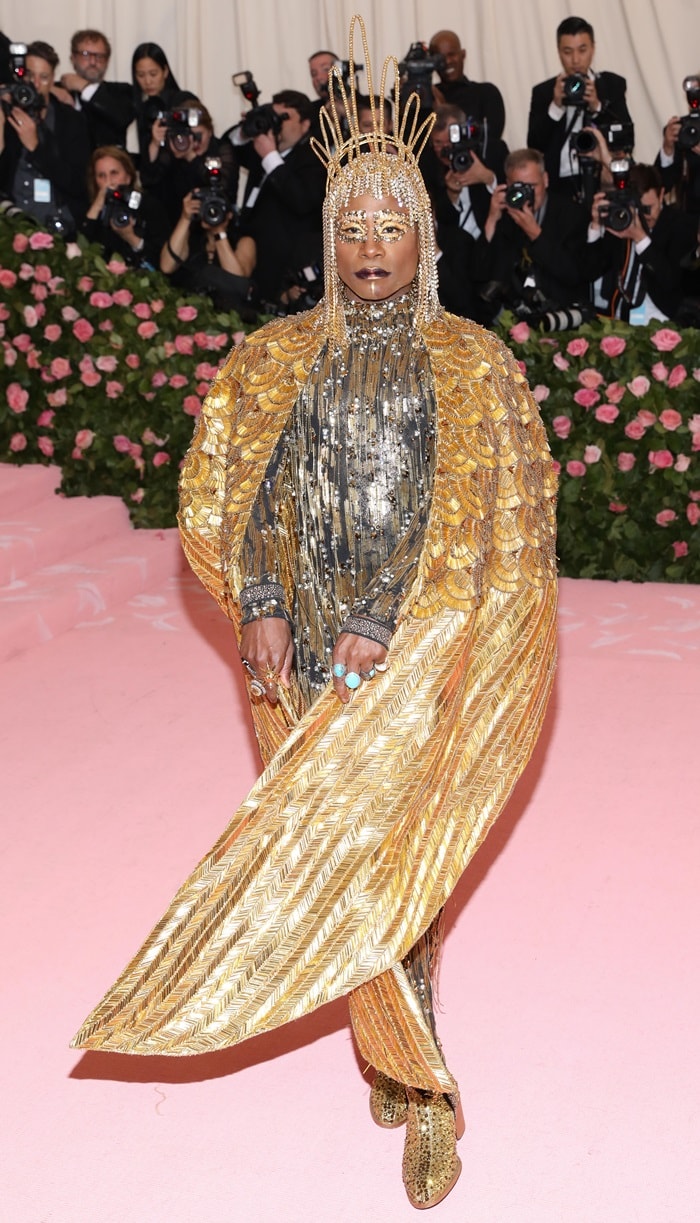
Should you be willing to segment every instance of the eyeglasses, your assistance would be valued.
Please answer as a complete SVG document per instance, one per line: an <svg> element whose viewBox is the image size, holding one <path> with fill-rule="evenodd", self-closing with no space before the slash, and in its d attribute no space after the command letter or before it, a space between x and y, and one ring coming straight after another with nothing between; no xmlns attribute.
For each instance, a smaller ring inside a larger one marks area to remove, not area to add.
<svg viewBox="0 0 700 1223"><path fill-rule="evenodd" d="M85 60L92 59L103 62L107 61L108 57L106 53L102 53L84 50L80 50L76 52L76 56Z"/></svg>

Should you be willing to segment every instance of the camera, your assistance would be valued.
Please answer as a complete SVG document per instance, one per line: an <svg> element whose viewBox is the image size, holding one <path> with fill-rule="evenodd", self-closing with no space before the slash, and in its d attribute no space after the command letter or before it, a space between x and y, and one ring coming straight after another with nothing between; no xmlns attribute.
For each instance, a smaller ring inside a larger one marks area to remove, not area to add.
<svg viewBox="0 0 700 1223"><path fill-rule="evenodd" d="M100 222L106 226L111 225L118 229L126 228L134 219L140 206L142 196L140 192L126 188L107 188L105 196L104 204L100 214Z"/></svg>
<svg viewBox="0 0 700 1223"><path fill-rule="evenodd" d="M287 112L277 113L272 103L265 103L254 108L245 114L240 126L240 136L246 140L253 140L258 136L270 132L275 137L279 134L283 121L289 117Z"/></svg>
<svg viewBox="0 0 700 1223"><path fill-rule="evenodd" d="M607 202L599 207L599 214L601 222L608 230L618 233L628 228L633 222L635 216L640 210L640 205L636 193L629 188L629 177L630 163L627 158L613 160L610 164L610 169L613 179L613 188L606 192Z"/></svg>
<svg viewBox="0 0 700 1223"><path fill-rule="evenodd" d="M483 156L484 138L484 131L482 125L470 116L464 124L453 123L448 126L449 144L444 151L444 155L452 170L458 173L466 172L474 162L473 152Z"/></svg>
<svg viewBox="0 0 700 1223"><path fill-rule="evenodd" d="M222 177L222 167L221 158L205 158L205 169L208 181L204 187L195 189L192 194L200 202L199 215L200 221L211 227L221 226L231 210L231 205L223 186Z"/></svg>
<svg viewBox="0 0 700 1223"><path fill-rule="evenodd" d="M563 84L563 96L564 104L570 106L586 106L585 92L587 83L587 77L579 73L574 73L565 77Z"/></svg>
<svg viewBox="0 0 700 1223"><path fill-rule="evenodd" d="M400 93L404 102L409 95L414 92L418 94L421 106L427 109L433 108L432 79L434 73L442 73L446 67L444 56L437 54L431 55L426 45L421 42L413 42L404 58L398 65L401 87Z"/></svg>
<svg viewBox="0 0 700 1223"><path fill-rule="evenodd" d="M254 108L257 103L260 93L250 70L245 70L232 75L233 84L241 90L246 101Z"/></svg>
<svg viewBox="0 0 700 1223"><path fill-rule="evenodd" d="M3 108L7 113L13 107L17 107L33 117L37 117L44 108L44 100L28 77L26 63L27 46L22 43L10 43L9 50L9 56L12 78L6 87L10 97L9 101L3 100Z"/></svg>
<svg viewBox="0 0 700 1223"><path fill-rule="evenodd" d="M522 210L529 205L534 211L535 201L535 190L534 185L520 181L516 181L507 188L504 198L507 206L512 209L517 210Z"/></svg>
<svg viewBox="0 0 700 1223"><path fill-rule="evenodd" d="M202 110L196 107L188 107L164 112L158 111L158 119L166 124L166 138L174 151L181 153L187 150L191 142L196 142L199 136L193 131L200 124L202 117Z"/></svg>
<svg viewBox="0 0 700 1223"><path fill-rule="evenodd" d="M590 307L582 306L572 306L568 308L553 309L545 312L537 321L537 325L546 332L575 330L585 322L590 321L594 316L594 312Z"/></svg>
<svg viewBox="0 0 700 1223"><path fill-rule="evenodd" d="M289 278L290 287L297 286L303 290L299 295L292 298L284 308L286 315L314 308L322 298L324 291L324 271L322 263L316 262L290 272Z"/></svg>
<svg viewBox="0 0 700 1223"><path fill-rule="evenodd" d="M683 86L686 95L689 108L689 113L681 118L677 141L680 148L686 151L690 150L700 143L700 76L691 76L684 79Z"/></svg>

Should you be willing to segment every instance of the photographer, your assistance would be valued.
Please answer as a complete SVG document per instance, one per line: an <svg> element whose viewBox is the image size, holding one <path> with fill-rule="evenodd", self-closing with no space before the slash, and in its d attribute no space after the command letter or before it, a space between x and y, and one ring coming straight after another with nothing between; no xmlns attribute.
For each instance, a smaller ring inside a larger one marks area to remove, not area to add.
<svg viewBox="0 0 700 1223"><path fill-rule="evenodd" d="M489 212L479 244L483 279L490 282L490 297L495 307L514 309L523 315L588 301L588 288L583 270L587 220L585 211L576 203L548 192L548 179L542 154L530 148L510 152L505 162L506 183L493 191Z"/></svg>
<svg viewBox="0 0 700 1223"><path fill-rule="evenodd" d="M456 33L448 30L440 30L430 38L429 51L432 56L441 57L444 65L439 69L440 85L434 91L436 105L445 104L454 105L486 127L488 140L501 140L505 123L505 109L502 96L497 86L489 82L476 82L465 77L464 66L466 53Z"/></svg>
<svg viewBox="0 0 700 1223"><path fill-rule="evenodd" d="M682 117L674 114L664 126L662 146L655 163L660 169L665 192L674 191L676 199L682 209L700 218L700 74L685 77L683 84L688 103L689 113Z"/></svg>
<svg viewBox="0 0 700 1223"><path fill-rule="evenodd" d="M90 203L82 229L88 239L101 244L106 258L117 255L132 267L158 268L161 249L169 231L167 217L158 202L141 190L135 165L127 152L118 146L103 146L93 151L88 168L88 192Z"/></svg>
<svg viewBox="0 0 700 1223"><path fill-rule="evenodd" d="M164 50L157 43L148 42L137 45L132 56L133 99L136 119L139 151L138 166L142 174L148 161L156 161L160 146L159 139L153 135L153 127L160 113L184 105L189 101L197 102L193 94L180 88L173 74Z"/></svg>
<svg viewBox="0 0 700 1223"><path fill-rule="evenodd" d="M75 32L71 40L71 58L73 71L62 75L59 83L71 95L75 108L85 114L91 148L109 145L126 146L126 132L135 116L133 89L129 82L108 82L104 80L111 54L111 46L105 35L96 30L86 29Z"/></svg>
<svg viewBox="0 0 700 1223"><path fill-rule="evenodd" d="M284 90L275 94L271 103L253 108L233 131L232 140L241 160L249 169L240 221L240 234L253 240L257 254L254 276L254 284L259 300L273 307L285 285L285 276L305 264L303 253L311 238L320 238L322 230L322 204L326 187L323 167L310 146L311 105L307 95L293 90Z"/></svg>
<svg viewBox="0 0 700 1223"><path fill-rule="evenodd" d="M180 218L163 247L160 256L160 270L182 289L208 295L219 310L243 310L249 294L251 273L255 260L255 249L251 239L244 239L236 245L236 227L231 206L222 212L215 201L216 217L212 215L211 207L207 208L207 194L191 191L184 197Z"/></svg>
<svg viewBox="0 0 700 1223"><path fill-rule="evenodd" d="M174 225L180 215L183 199L189 192L206 185L206 161L214 156L221 161L221 187L233 202L237 197L239 166L234 148L230 141L218 138L214 135L212 119L206 107L196 99L189 98L186 103L160 115L154 122L148 160L142 166L141 175L144 186L154 194L167 213L170 224ZM155 157L151 154L157 149Z"/></svg>
<svg viewBox="0 0 700 1223"><path fill-rule="evenodd" d="M73 236L86 211L85 173L90 154L87 129L83 115L53 96L54 74L59 60L55 50L47 43L35 41L23 50L15 56L26 70L24 77L10 80L3 91L0 112L0 187L17 206L43 224L64 236Z"/></svg>
<svg viewBox="0 0 700 1223"><path fill-rule="evenodd" d="M317 97L311 104L311 120L310 135L321 139L320 111L329 109L329 82L328 75L331 67L340 61L333 51L321 50L312 54L308 60L309 71L312 87Z"/></svg>
<svg viewBox="0 0 700 1223"><path fill-rule="evenodd" d="M503 141L487 140L485 132L455 105L441 105L436 108L436 119L425 154L421 159L421 169L440 225L457 225L476 240L480 237L490 208L491 196L503 176L503 166L508 150Z"/></svg>
<svg viewBox="0 0 700 1223"><path fill-rule="evenodd" d="M697 244L697 222L674 207L664 207L664 192L660 173L657 167L637 163L624 172L624 186L619 184L610 192L598 192L594 198L588 235L587 272L591 282L600 281L599 294L601 312L611 317L642 325L653 319L677 321L683 297L683 261L692 255Z"/></svg>
<svg viewBox="0 0 700 1223"><path fill-rule="evenodd" d="M557 30L557 46L562 69L559 75L535 86L531 95L527 141L529 146L543 152L552 192L574 196L578 188L579 160L572 137L590 124L603 129L610 125L632 124L626 103L626 83L623 77L611 72L594 72L592 66L595 50L593 27L581 17L570 17L561 22ZM632 146L633 129L627 141Z"/></svg>

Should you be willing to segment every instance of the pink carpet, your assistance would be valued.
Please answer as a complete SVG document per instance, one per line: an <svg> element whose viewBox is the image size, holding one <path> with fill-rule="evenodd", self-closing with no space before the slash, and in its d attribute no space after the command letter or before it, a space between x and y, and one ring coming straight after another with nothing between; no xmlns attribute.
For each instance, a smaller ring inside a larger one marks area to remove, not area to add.
<svg viewBox="0 0 700 1223"><path fill-rule="evenodd" d="M121 502L111 499L65 501L53 495L58 473L50 469L0 467L0 683L3 696L4 883L3 1127L0 1217L8 1223L393 1223L416 1218L401 1184L402 1131L380 1132L368 1117L368 1085L351 1043L345 1003L336 1004L295 1025L216 1056L187 1059L131 1059L70 1051L69 1038L161 913L179 883L217 835L256 774L257 760L232 636L223 617L182 566L175 532L133 532ZM431 1217L450 1223L696 1223L700 1213L700 1112L698 890L700 846L696 773L700 647L700 590L695 587L562 581L560 666L556 694L538 755L450 905L439 1024L449 1064L461 1083L468 1130L459 1148L465 1171L453 1192Z"/></svg>

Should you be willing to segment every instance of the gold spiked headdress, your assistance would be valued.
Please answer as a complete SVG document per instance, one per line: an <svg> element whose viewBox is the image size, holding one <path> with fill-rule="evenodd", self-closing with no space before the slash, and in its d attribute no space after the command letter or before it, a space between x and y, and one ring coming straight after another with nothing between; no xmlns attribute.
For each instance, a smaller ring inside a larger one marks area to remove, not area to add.
<svg viewBox="0 0 700 1223"><path fill-rule="evenodd" d="M387 132L383 103L377 108L366 31L363 18L355 14L350 25L348 86L336 64L329 72L329 112L323 107L320 113L322 139L311 138L312 147L327 169L327 186L323 214L325 292L324 299L327 334L341 345L347 338L335 252L337 216L351 198L364 194L379 198L392 195L408 213L418 232L419 254L416 294L416 323L419 329L434 319L440 310L438 298L434 225L431 205L418 163L435 121L432 113L420 122L420 98L413 92L402 106L399 66L396 57L387 57L383 65L379 95L381 104L385 96L389 74L393 68L394 132ZM367 134L360 131L355 78L355 26L360 29L373 128ZM344 133L336 102L337 96L341 100L348 126Z"/></svg>

